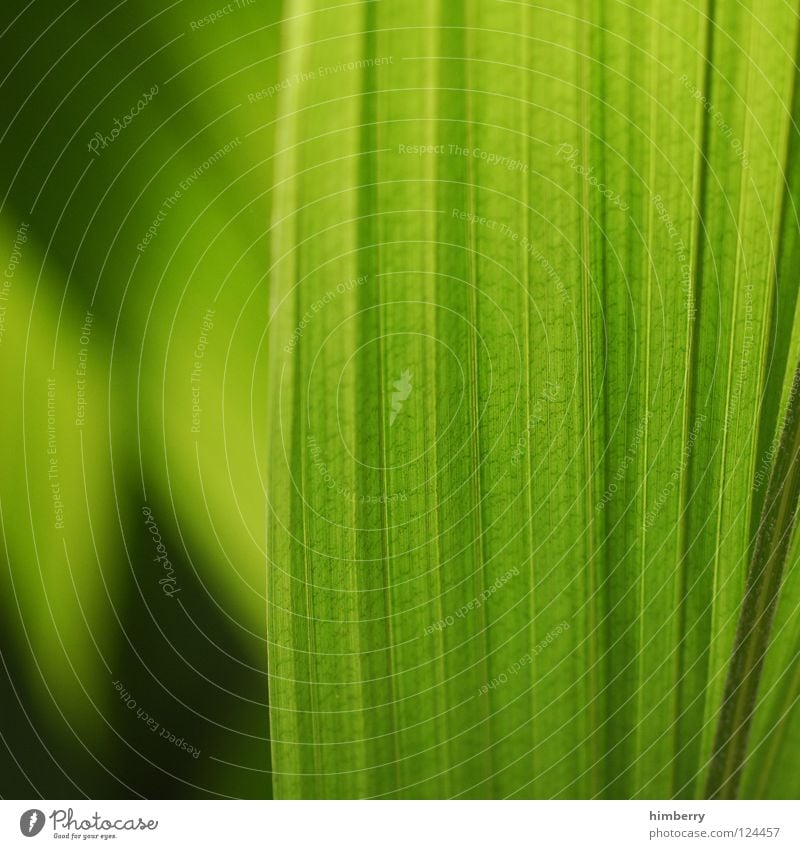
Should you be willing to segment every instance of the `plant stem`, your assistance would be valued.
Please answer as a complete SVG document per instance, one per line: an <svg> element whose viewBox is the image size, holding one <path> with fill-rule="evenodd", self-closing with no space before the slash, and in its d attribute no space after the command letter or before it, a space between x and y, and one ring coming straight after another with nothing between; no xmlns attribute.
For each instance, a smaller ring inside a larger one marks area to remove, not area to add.
<svg viewBox="0 0 800 849"><path fill-rule="evenodd" d="M707 798L736 798L740 779L746 756L749 736L764 660L770 640L772 626L793 531L797 520L800 489L800 368L799 364L794 376L783 428L772 466L768 487L758 528L720 714L706 789Z"/></svg>

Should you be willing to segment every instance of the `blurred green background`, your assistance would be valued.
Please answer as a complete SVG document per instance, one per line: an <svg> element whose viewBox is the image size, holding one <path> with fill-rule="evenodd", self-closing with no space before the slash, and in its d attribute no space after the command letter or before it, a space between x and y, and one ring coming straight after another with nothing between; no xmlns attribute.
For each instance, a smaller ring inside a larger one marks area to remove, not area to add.
<svg viewBox="0 0 800 849"><path fill-rule="evenodd" d="M47 2L2 5L2 203L3 289L0 295L0 384L2 388L0 503L2 525L0 645L2 649L0 795L7 797L266 797L270 789L264 612L263 412L267 385L264 352L274 98L262 92L278 80L280 2L230 3L216 21L207 18L219 3Z"/></svg>

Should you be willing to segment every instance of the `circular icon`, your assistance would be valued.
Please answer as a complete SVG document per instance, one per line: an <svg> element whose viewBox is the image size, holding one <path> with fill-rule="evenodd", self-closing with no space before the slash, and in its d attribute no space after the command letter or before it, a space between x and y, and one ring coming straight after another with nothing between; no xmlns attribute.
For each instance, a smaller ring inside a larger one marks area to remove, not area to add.
<svg viewBox="0 0 800 849"><path fill-rule="evenodd" d="M40 809L31 809L24 812L20 818L20 829L23 835L30 837L37 835L42 829L45 823L45 815Z"/></svg>

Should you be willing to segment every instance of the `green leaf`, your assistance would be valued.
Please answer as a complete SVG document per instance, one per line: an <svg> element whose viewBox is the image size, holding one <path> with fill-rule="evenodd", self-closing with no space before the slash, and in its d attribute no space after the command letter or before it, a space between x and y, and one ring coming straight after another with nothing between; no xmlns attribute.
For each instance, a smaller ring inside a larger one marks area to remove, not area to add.
<svg viewBox="0 0 800 849"><path fill-rule="evenodd" d="M644 12L622 4L412 4L319 10L298 2L287 20L272 236L270 355L275 384L270 396L268 466L268 615L271 724L275 793L284 797L681 797L703 793L763 491L753 483L781 416L797 344L792 317L798 286L787 254L797 237L787 216L794 194L785 180L795 81L796 11L784 4L654 3Z"/></svg>
<svg viewBox="0 0 800 849"><path fill-rule="evenodd" d="M800 369L794 379L783 431L777 447L761 520L759 525L735 642L717 734L707 790L709 797L735 798L745 760L751 725L765 657L770 641L772 627L800 502L800 415L797 398L800 387Z"/></svg>

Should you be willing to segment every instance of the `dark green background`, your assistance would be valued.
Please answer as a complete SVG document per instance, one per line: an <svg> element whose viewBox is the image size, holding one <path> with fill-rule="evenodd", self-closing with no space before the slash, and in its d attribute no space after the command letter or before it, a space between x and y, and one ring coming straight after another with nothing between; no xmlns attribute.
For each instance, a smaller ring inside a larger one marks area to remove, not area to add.
<svg viewBox="0 0 800 849"><path fill-rule="evenodd" d="M2 239L5 268L20 221L30 225L7 303L6 332L0 346L2 404L0 598L0 646L2 650L0 793L3 797L270 796L264 609L263 486L264 325L274 97L249 104L247 95L277 81L281 4L259 0L197 30L190 24L221 6L195 2L48 2L7 3L0 14L2 95ZM64 531L56 530L47 477L47 378L55 379L55 434L65 520ZM240 143L202 172L172 208L143 254L136 248L166 198L208 158L238 136ZM216 310L202 364L200 433L192 433L190 377L204 313ZM166 598L141 507L152 509L181 592ZM85 426L74 425L81 328L87 310L94 314L88 353ZM116 679L160 726L202 751L197 759L154 734L121 700L114 685ZM156 84L159 93L97 157L86 146L96 131L106 134Z"/></svg>

